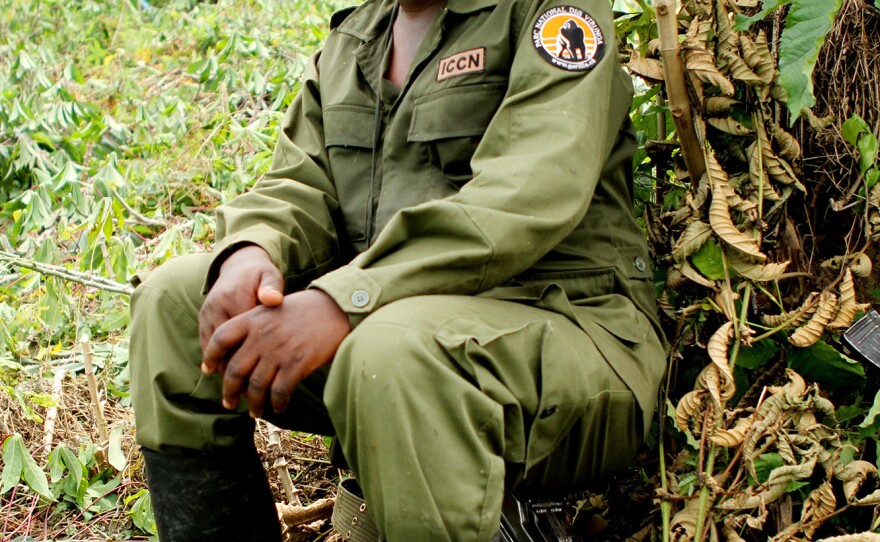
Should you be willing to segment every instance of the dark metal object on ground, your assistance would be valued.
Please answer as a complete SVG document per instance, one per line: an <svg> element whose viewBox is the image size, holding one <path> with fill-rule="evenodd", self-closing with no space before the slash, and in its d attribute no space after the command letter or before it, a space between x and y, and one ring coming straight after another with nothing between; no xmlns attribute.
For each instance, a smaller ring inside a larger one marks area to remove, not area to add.
<svg viewBox="0 0 880 542"><path fill-rule="evenodd" d="M502 507L500 542L582 542L580 538L573 535L565 519L564 506L564 501L560 499L554 500L520 499L508 493L505 497Z"/></svg>
<svg viewBox="0 0 880 542"><path fill-rule="evenodd" d="M843 341L849 354L853 354L861 359L869 362L876 367L880 369L880 314L874 310L870 310L866 315L844 332Z"/></svg>

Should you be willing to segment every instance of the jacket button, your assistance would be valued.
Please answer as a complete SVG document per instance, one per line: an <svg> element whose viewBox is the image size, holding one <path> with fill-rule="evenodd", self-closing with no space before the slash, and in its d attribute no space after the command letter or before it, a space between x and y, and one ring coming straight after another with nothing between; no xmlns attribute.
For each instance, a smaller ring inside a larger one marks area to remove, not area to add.
<svg viewBox="0 0 880 542"><path fill-rule="evenodd" d="M369 304L370 298L369 294L366 291L358 290L353 293L351 298L351 302L354 307L362 308Z"/></svg>
<svg viewBox="0 0 880 542"><path fill-rule="evenodd" d="M543 410L539 415L542 420L551 416L557 412L557 406L555 405L551 405Z"/></svg>
<svg viewBox="0 0 880 542"><path fill-rule="evenodd" d="M645 261L640 257L635 257L634 260L634 265L637 270L641 272L645 270L647 266L646 265Z"/></svg>

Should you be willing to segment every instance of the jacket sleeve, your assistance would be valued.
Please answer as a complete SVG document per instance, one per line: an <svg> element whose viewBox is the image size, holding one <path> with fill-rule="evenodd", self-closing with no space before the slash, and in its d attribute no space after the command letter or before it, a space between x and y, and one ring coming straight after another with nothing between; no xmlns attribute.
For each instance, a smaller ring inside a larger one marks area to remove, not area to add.
<svg viewBox="0 0 880 542"><path fill-rule="evenodd" d="M591 71L569 71L551 64L540 55L532 39L532 28L540 16L557 3L535 0L520 32L510 73L508 90L471 161L474 177L454 196L405 209L393 217L371 247L348 264L313 281L311 286L326 292L348 313L354 326L366 315L384 305L406 297L430 294L477 294L504 283L531 266L569 234L585 216L605 162L615 144L631 98L628 77L619 69L615 52L612 15L607 0L572 0L566 3L583 9L599 23L605 40L605 56Z"/></svg>
<svg viewBox="0 0 880 542"><path fill-rule="evenodd" d="M289 285L304 286L310 279L320 275L333 265L338 252L337 231L334 220L338 207L336 192L330 173L324 142L317 64L318 54L306 66L302 81L302 89L286 113L279 134L271 170L248 192L237 197L217 209L216 243L205 287L206 292L216 280L220 265L233 252L245 244L255 244L267 251Z"/></svg>

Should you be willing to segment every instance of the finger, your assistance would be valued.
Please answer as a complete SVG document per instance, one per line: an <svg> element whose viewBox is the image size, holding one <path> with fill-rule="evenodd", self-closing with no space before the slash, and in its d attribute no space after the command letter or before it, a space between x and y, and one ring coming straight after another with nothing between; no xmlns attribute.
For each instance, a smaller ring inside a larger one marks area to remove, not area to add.
<svg viewBox="0 0 880 542"><path fill-rule="evenodd" d="M260 362L259 349L246 342L231 357L223 373L222 396L223 406L228 409L235 409L238 405L240 396L245 393L249 377Z"/></svg>
<svg viewBox="0 0 880 542"><path fill-rule="evenodd" d="M246 395L249 407L250 415L255 419L261 417L267 400L267 393L278 371L277 364L268 362L264 357L258 363L249 378Z"/></svg>
<svg viewBox="0 0 880 542"><path fill-rule="evenodd" d="M207 345L203 351L202 372L207 375L211 374L217 370L223 362L231 358L233 351L241 345L248 336L250 320L244 315L226 321L214 330Z"/></svg>
<svg viewBox="0 0 880 542"><path fill-rule="evenodd" d="M213 333L214 329L213 320L211 316L211 309L209 302L205 302L199 312L198 320L199 328L199 338L201 351L204 352Z"/></svg>
<svg viewBox="0 0 880 542"><path fill-rule="evenodd" d="M296 370L285 370L283 369L276 374L272 384L270 400L275 413L281 413L285 412L289 404L291 396L300 379Z"/></svg>
<svg viewBox="0 0 880 542"><path fill-rule="evenodd" d="M258 299L261 304L267 307L276 307L282 304L284 298L283 293L283 278L280 272L273 267L262 272L258 289Z"/></svg>

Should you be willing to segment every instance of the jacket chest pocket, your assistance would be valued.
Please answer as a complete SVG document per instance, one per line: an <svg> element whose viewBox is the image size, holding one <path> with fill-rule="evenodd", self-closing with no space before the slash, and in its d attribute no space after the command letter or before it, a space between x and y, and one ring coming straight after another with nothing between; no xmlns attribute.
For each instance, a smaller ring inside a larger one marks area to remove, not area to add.
<svg viewBox="0 0 880 542"><path fill-rule="evenodd" d="M356 243L365 240L366 222L366 203L369 199L374 122L375 110L370 107L356 105L341 104L326 106L323 111L324 131L325 144L349 242Z"/></svg>
<svg viewBox="0 0 880 542"><path fill-rule="evenodd" d="M456 186L460 186L472 179L471 159L503 98L506 85L502 83L487 83L445 89L416 98L407 141L426 144L431 162L442 171L443 175Z"/></svg>

